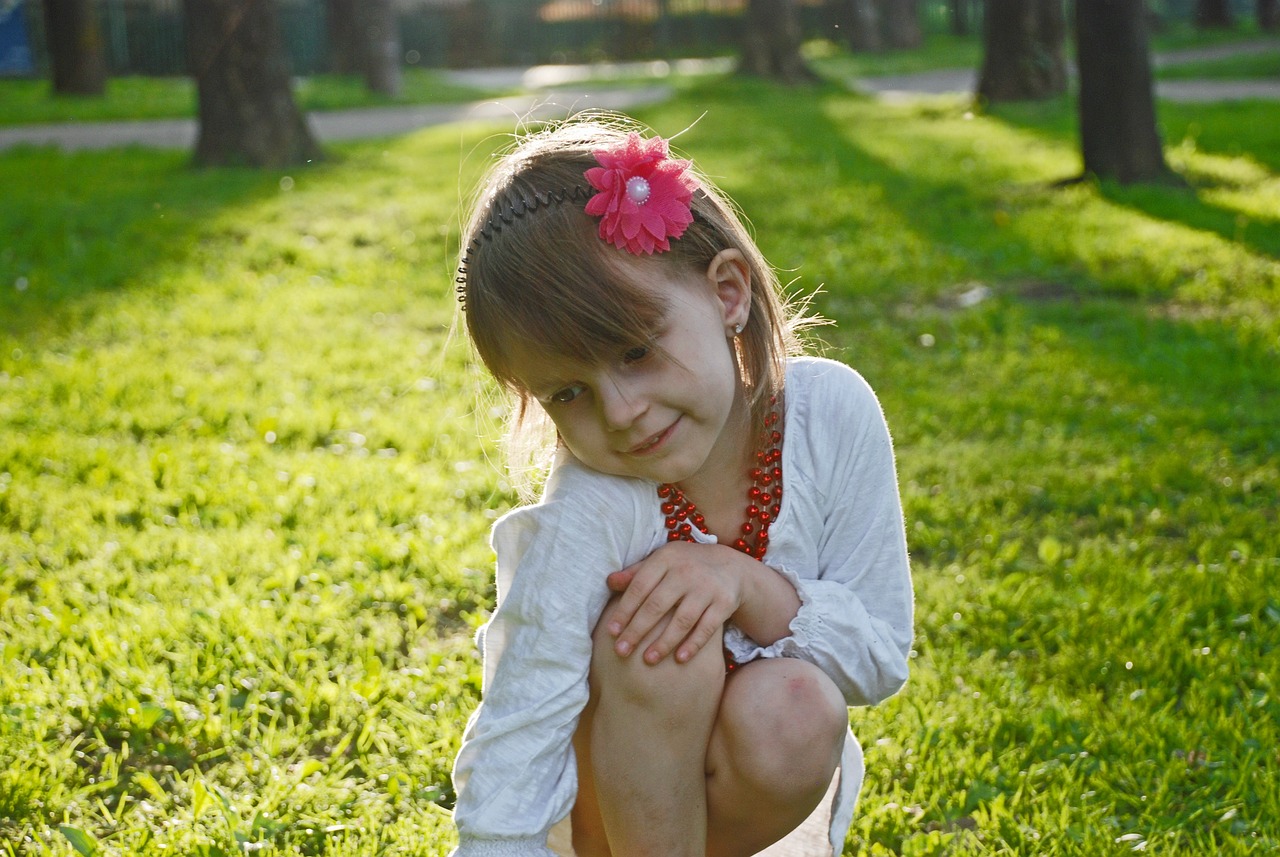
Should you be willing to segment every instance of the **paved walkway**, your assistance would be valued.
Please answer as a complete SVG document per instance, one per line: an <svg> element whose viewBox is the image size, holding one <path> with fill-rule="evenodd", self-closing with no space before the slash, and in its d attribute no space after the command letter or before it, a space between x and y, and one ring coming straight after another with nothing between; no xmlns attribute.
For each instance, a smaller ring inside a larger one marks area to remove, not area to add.
<svg viewBox="0 0 1280 857"><path fill-rule="evenodd" d="M465 120L542 120L589 108L627 109L663 101L672 95L672 87L660 81L669 74L725 72L733 67L730 59L598 65L552 65L527 68L501 68L452 72L450 78L462 84L499 89L533 88L534 93L459 105L429 105L314 112L307 117L321 142L392 136L434 125ZM99 149L127 145L187 149L194 147L197 131L195 119L67 123L0 128L0 151L20 144L53 145L69 150ZM892 100L927 94L971 93L976 89L977 71L966 68L897 76L859 78L848 82L853 87ZM1280 100L1280 80L1173 80L1156 82L1156 97L1174 101L1197 102L1254 99ZM1280 40L1266 40L1164 53L1152 57L1157 66L1280 50ZM610 86L608 79L652 77L653 84L638 86Z"/></svg>
<svg viewBox="0 0 1280 857"><path fill-rule="evenodd" d="M591 108L624 110L669 99L673 90L664 84L639 87L598 87L557 88L530 94L457 105L428 105L311 112L307 118L318 140L324 142L392 136L439 124L472 120L543 120ZM128 145L162 148L194 148L198 128L194 119L139 121L77 122L0 128L0 151L18 145L53 145L69 151L100 149Z"/></svg>
<svg viewBox="0 0 1280 857"><path fill-rule="evenodd" d="M921 95L963 94L976 92L979 71L972 68L957 68L894 76L855 78L848 82L851 87L892 101L909 99ZM1243 80L1157 80L1154 87L1157 98L1180 102L1216 102L1254 99L1280 100L1280 79L1252 79ZM1193 62L1209 61L1233 56L1254 55L1280 51L1280 40L1260 39L1254 41L1165 52L1153 55L1153 67L1158 68Z"/></svg>

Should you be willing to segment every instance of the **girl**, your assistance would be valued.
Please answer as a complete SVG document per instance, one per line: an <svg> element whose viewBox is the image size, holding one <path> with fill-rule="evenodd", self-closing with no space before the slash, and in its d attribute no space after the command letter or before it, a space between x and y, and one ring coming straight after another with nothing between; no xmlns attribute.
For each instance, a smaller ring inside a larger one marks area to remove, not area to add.
<svg viewBox="0 0 1280 857"><path fill-rule="evenodd" d="M860 748L849 731L847 706L875 704L904 683L912 634L912 595L891 444L877 400L858 374L835 362L797 356L797 319L782 297L778 282L728 202L691 165L620 117L578 118L526 138L492 170L467 229L457 286L470 336L486 367L514 397L517 431L545 415L555 427L555 454L540 502L511 512L494 525L498 608L477 637L484 656L483 700L468 725L455 767L457 855L751 855L777 842L774 854L840 854L863 774Z"/></svg>

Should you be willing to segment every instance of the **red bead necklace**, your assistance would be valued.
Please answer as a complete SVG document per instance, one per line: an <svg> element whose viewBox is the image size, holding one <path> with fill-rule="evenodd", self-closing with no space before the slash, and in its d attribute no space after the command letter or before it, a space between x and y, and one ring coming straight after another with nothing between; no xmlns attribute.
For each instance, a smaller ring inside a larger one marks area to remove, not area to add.
<svg viewBox="0 0 1280 857"><path fill-rule="evenodd" d="M767 550L770 526L780 511L782 492L781 446L782 434L777 426L782 417L775 408L764 419L764 448L756 452L756 465L749 472L753 483L748 493L744 521L741 527L742 535L732 544L735 548L757 559L762 559ZM693 541L692 533L695 528L704 534L709 534L704 517L676 484L667 483L659 486L657 492L660 499L669 541L681 540Z"/></svg>

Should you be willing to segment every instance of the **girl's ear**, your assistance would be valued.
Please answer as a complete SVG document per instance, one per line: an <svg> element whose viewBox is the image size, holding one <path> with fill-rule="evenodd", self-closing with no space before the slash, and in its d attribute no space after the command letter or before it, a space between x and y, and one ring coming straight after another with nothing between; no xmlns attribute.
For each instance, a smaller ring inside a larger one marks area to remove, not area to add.
<svg viewBox="0 0 1280 857"><path fill-rule="evenodd" d="M713 287L721 308L727 335L731 338L745 328L750 312L752 291L750 267L743 253L733 247L720 252L711 260L706 272L707 280Z"/></svg>

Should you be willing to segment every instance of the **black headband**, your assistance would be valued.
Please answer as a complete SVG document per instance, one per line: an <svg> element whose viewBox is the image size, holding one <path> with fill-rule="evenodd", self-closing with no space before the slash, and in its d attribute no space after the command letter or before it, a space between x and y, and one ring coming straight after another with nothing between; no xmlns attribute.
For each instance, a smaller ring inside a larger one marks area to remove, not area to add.
<svg viewBox="0 0 1280 857"><path fill-rule="evenodd" d="M536 193L531 197L517 196L509 191L501 195L500 203L493 207L491 215L478 229L461 261L455 281L455 291L459 302L464 305L468 271L473 253L479 249L485 240L490 240L505 227L528 214L570 201L578 201L585 204L595 192L583 186L571 186L554 190Z"/></svg>

